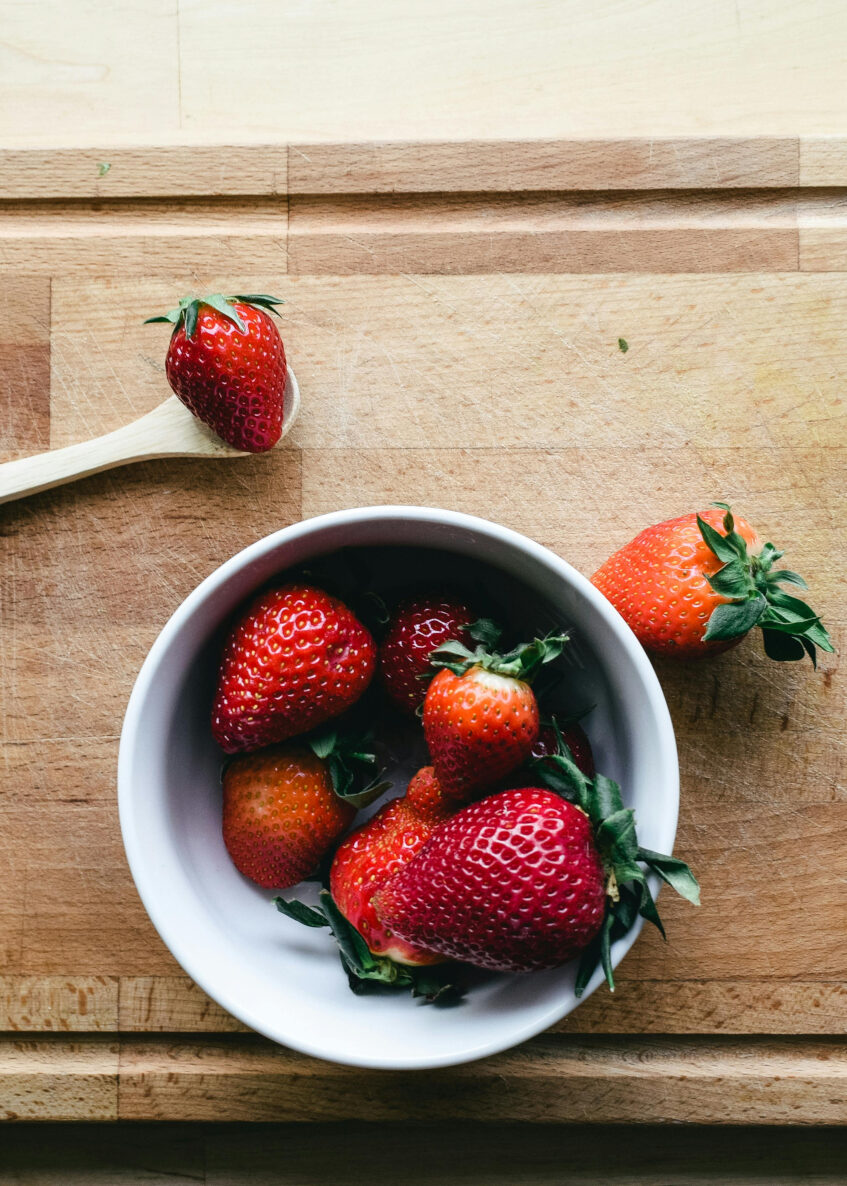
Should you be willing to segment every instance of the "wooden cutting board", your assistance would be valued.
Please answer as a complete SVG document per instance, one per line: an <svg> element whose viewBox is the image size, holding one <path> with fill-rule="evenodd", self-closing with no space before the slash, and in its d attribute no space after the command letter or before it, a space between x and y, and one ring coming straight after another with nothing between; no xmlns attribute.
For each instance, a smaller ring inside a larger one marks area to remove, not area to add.
<svg viewBox="0 0 847 1186"><path fill-rule="evenodd" d="M529 534L587 573L647 523L725 498L788 553L840 648L844 643L845 488L844 329L847 319L846 143L786 139L268 147L0 152L0 448L4 459L70 443L121 425L164 399L165 329L140 323L189 290L268 291L285 298L282 332L304 396L301 420L277 453L238 461L153 461L0 508L0 1115L60 1119L473 1119L810 1123L847 1122L845 694L837 656L824 656L819 667L769 664L755 640L700 667L656 663L678 733L683 801L676 849L702 876L701 910L663 896L669 943L645 932L623 965L615 998L601 990L549 1034L485 1063L425 1075L352 1071L294 1055L249 1033L187 981L147 920L123 858L115 799L116 752L124 707L144 654L180 599L231 553L283 525L336 508L377 503L420 503L478 513Z"/></svg>

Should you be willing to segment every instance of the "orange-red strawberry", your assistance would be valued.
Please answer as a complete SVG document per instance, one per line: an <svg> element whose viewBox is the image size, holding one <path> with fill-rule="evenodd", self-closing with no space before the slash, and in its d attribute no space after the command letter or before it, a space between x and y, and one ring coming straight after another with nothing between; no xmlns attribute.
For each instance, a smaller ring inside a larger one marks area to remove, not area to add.
<svg viewBox="0 0 847 1186"><path fill-rule="evenodd" d="M403 964L422 965L440 962L444 957L427 952L398 938L380 922L372 905L373 896L383 883L407 864L426 843L436 826L456 810L456 804L445 797L430 766L419 771L410 782L404 796L388 803L369 821L346 838L335 853L330 873L330 889L334 902L343 915L359 931L373 955L386 956Z"/></svg>
<svg viewBox="0 0 847 1186"><path fill-rule="evenodd" d="M323 857L352 822L356 808L335 793L329 762L320 758L306 745L290 744L273 747L260 753L241 755L229 762L223 776L223 838L230 856L240 872L264 888L284 888L293 886L315 871Z"/></svg>
<svg viewBox="0 0 847 1186"><path fill-rule="evenodd" d="M480 645L473 653L456 641L447 643L433 654L432 662L442 667L429 686L424 704L423 717L424 730L435 772L446 795L467 801L475 792L490 787L523 764L529 756L539 734L539 712L535 696L528 682L542 664L557 658L567 638L560 634L517 647L506 655L489 654Z"/></svg>
<svg viewBox="0 0 847 1186"><path fill-rule="evenodd" d="M147 322L168 322L174 325L165 363L168 382L179 399L220 437L238 450L261 453L273 447L280 438L283 421L283 398L287 374L285 352L278 329L268 315L280 301L266 295L228 296L215 294L202 298L186 298L166 316L149 318Z"/></svg>
<svg viewBox="0 0 847 1186"><path fill-rule="evenodd" d="M304 733L344 712L356 702L370 683L376 663L376 649L372 636L345 605L319 588L301 584L289 584L258 596L232 628L224 647L212 713L212 734L226 753L251 750Z"/></svg>
<svg viewBox="0 0 847 1186"><path fill-rule="evenodd" d="M455 640L470 646L474 640L468 628L476 617L468 606L445 594L429 593L410 598L400 604L391 616L385 637L380 648L380 672L383 683L392 700L405 712L415 713L423 702L427 688L427 676L430 680L435 673L430 664L430 654L447 641Z"/></svg>
<svg viewBox="0 0 847 1186"><path fill-rule="evenodd" d="M765 651L774 660L795 660L807 653L815 663L817 647L832 652L832 643L818 616L807 604L781 590L782 583L806 588L804 580L791 570L773 568L783 554L770 543L762 545L754 529L744 519L735 519L727 505L720 502L701 514L691 513L646 529L612 556L594 574L592 582L618 610L646 649L678 658L702 658L735 645L755 626L762 628Z"/></svg>

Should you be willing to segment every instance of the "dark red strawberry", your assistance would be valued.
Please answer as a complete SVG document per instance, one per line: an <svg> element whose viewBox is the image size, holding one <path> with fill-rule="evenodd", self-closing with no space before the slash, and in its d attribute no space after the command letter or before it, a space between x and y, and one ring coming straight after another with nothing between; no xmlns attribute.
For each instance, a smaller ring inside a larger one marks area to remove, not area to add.
<svg viewBox="0 0 847 1186"><path fill-rule="evenodd" d="M648 528L611 556L590 579L615 607L647 650L681 659L706 657L736 645L756 625L762 629L765 652L775 660L797 660L807 654L816 662L816 648L831 652L833 645L817 614L805 603L781 590L782 583L806 588L805 582L794 571L772 567L784 555L770 543L763 544L747 521L734 518L727 504L718 503L700 514L691 513Z"/></svg>
<svg viewBox="0 0 847 1186"><path fill-rule="evenodd" d="M405 795L386 804L374 817L344 840L335 855L330 872L330 891L339 910L361 935L374 955L385 956L404 964L421 965L441 962L444 957L427 952L399 939L381 924L373 908L372 899L378 888L411 860L427 841L437 825L455 811L456 805L444 796L431 767L425 767L410 782Z"/></svg>
<svg viewBox="0 0 847 1186"><path fill-rule="evenodd" d="M315 587L294 583L262 594L254 601L232 629L224 647L212 713L212 729L215 739L227 753L251 750L307 732L350 708L365 691L374 673L377 649L369 632L343 603Z"/></svg>
<svg viewBox="0 0 847 1186"><path fill-rule="evenodd" d="M423 720L425 736L439 782L447 795L465 801L478 791L492 786L526 762L539 735L539 711L529 681L541 665L558 657L567 637L561 634L518 647L506 655L490 654L479 645L473 653L461 643L449 642L433 654L432 661L443 668L430 683L424 703Z"/></svg>
<svg viewBox="0 0 847 1186"><path fill-rule="evenodd" d="M326 853L351 824L356 808L335 794L329 764L305 745L291 744L271 748L255 754L240 755L229 763L223 775L223 836L229 855L241 873L264 888L286 888L296 884L315 871Z"/></svg>
<svg viewBox="0 0 847 1186"><path fill-rule="evenodd" d="M543 725L536 742L533 746L530 755L530 761L544 758L560 752L560 742L566 746L581 772L589 778L593 778L596 772L593 754L589 738L582 726L575 721L563 726Z"/></svg>
<svg viewBox="0 0 847 1186"><path fill-rule="evenodd" d="M429 662L433 651L451 639L472 647L474 641L468 628L477 618L467 605L444 594L420 594L402 602L392 614L385 637L380 649L380 672L385 687L393 701L404 711L414 714L423 702L428 684L435 672Z"/></svg>
<svg viewBox="0 0 847 1186"><path fill-rule="evenodd" d="M273 311L279 300L265 295L232 296L214 294L201 298L186 298L166 316L149 318L147 322L170 322L174 327L166 358L166 374L172 390L189 409L232 447L249 452L263 452L273 447L280 438L283 421L283 399L287 373L285 352L278 329L265 310Z"/></svg>

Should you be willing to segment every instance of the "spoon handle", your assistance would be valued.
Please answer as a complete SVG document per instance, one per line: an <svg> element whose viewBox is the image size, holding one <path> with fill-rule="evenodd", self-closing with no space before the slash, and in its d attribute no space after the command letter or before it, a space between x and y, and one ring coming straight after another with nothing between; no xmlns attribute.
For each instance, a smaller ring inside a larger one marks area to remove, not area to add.
<svg viewBox="0 0 847 1186"><path fill-rule="evenodd" d="M0 464L0 504L114 467L136 461L168 456L207 455L233 455L237 452L220 441L187 410L174 395L151 412L131 423L103 436L44 453Z"/></svg>

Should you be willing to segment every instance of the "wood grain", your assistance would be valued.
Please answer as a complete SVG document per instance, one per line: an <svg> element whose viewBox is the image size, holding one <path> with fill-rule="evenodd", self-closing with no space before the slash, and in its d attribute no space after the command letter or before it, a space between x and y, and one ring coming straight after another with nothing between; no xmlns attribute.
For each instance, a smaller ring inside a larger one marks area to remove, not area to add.
<svg viewBox="0 0 847 1186"><path fill-rule="evenodd" d="M50 368L51 295L49 278L31 276L11 277L0 286L0 322L4 326L0 346L0 455L34 452L49 448L51 403Z"/></svg>
<svg viewBox="0 0 847 1186"><path fill-rule="evenodd" d="M119 1117L179 1120L309 1120L346 1118L374 1121L479 1119L541 1122L696 1123L708 1116L730 1124L802 1124L843 1123L847 1117L844 1096L847 1061L842 1042L789 1039L751 1041L644 1038L636 1041L550 1036L534 1040L514 1051L462 1067L426 1073L368 1072L311 1061L249 1036L230 1035L228 1040L207 1040L201 1045L144 1039L121 1042Z"/></svg>
<svg viewBox="0 0 847 1186"><path fill-rule="evenodd" d="M117 826L113 775L122 711L143 656L171 612L204 575L245 544L299 518L346 506L405 501L477 512L528 533L588 573L646 523L726 497L780 545L812 584L811 597L843 649L847 619L843 594L845 418L841 379L846 298L839 275L813 260L807 233L841 234L842 196L836 189L728 191L373 196L215 197L16 200L3 205L0 310L10 314L27 383L13 383L4 455L72 442L118 427L162 402L165 331L141 322L188 289L269 291L284 298L282 333L303 389L304 413L282 450L262 459L149 462L3 507L0 516L0 1029L9 1032L0 1066L0 1101L17 1116L254 1119L354 1117L561 1120L702 1122L843 1123L845 1057L839 1039L847 974L845 881L838 874L847 831L843 722L847 706L838 656L825 656L819 669L770 666L752 639L699 673L657 662L680 745L683 797L677 851L702 873L704 906L697 912L662 896L670 943L646 932L626 960L617 999L598 993L550 1036L488 1064L424 1080L373 1076L318 1065L255 1039L185 978L147 920L128 873ZM157 184L190 190L199 175L176 156ZM61 158L58 175L87 185L72 157ZM125 166L142 186L143 162L129 153ZM258 185L276 184L254 160Z"/></svg>

